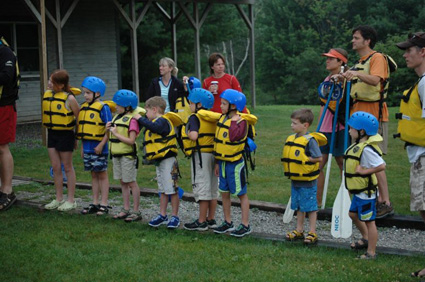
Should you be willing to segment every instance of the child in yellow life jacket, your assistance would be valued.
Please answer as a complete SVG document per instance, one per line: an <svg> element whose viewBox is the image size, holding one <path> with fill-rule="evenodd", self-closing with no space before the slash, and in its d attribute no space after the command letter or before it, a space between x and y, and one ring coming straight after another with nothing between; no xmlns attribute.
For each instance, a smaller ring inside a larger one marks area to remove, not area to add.
<svg viewBox="0 0 425 282"><path fill-rule="evenodd" d="M309 133L308 130L314 119L314 115L310 109L300 109L295 111L291 115L291 128L295 134L289 136L286 140L283 150L282 160L284 168L285 175L291 179L291 209L297 211L297 224L296 229L286 234L286 240L290 241L299 240L303 240L305 244L315 244L318 240L316 229L317 212L318 208L316 195L317 191L317 179L319 176L319 164L322 160L322 156L319 146L325 145L327 141L325 136L320 133ZM308 235L304 237L304 221L306 212L308 213L309 223L309 230Z"/></svg>
<svg viewBox="0 0 425 282"><path fill-rule="evenodd" d="M114 216L114 219L124 219L127 223L143 219L139 210L140 194L140 189L136 181L138 164L137 149L136 139L140 131L140 129L136 119L134 119L135 112L134 111L138 106L138 97L133 91L123 89L117 91L114 95L113 100L116 104L116 114L111 122L108 122L106 126L110 133L109 141L110 143L110 152L113 162L113 171L114 179L119 179L121 184L124 208L119 213ZM130 189L133 197L133 209L130 213Z"/></svg>
<svg viewBox="0 0 425 282"><path fill-rule="evenodd" d="M190 102L190 108L193 114L189 116L187 124L182 129L182 140L185 154L192 159L191 165L192 175L191 174L193 192L195 196L195 200L199 203L199 218L192 222L184 224L185 230L193 230L204 231L216 227L215 215L218 195L218 178L214 173L215 159L213 154L214 140L217 122L221 115L208 110L212 108L214 101L213 93L201 88L196 88L191 90L188 98Z"/></svg>
<svg viewBox="0 0 425 282"><path fill-rule="evenodd" d="M175 128L184 123L179 115L173 112L164 113L166 108L166 103L164 99L160 97L155 96L148 99L145 104L147 118L144 118L139 115L134 116L139 122L140 127L145 127L144 138L145 158L150 161L154 161L156 165L156 172L158 185L158 189L160 194L160 213L148 223L150 226L155 227L166 224L168 229L174 229L178 228L180 224L180 220L178 216L179 204L178 186L177 182L179 174L177 159L177 144ZM172 216L168 221L167 210L168 200L171 196Z"/></svg>
<svg viewBox="0 0 425 282"><path fill-rule="evenodd" d="M345 160L344 168L345 174L345 186L353 196L349 212L350 217L358 228L362 236L360 240L351 245L351 249L367 249L367 252L359 257L359 259L376 259L376 246L378 238L378 232L375 224L376 212L376 194L378 182L376 175L377 172L385 170L385 163L381 156L383 155L378 145L383 139L378 133L379 124L375 116L366 112L358 111L352 115L348 121L350 127L349 134L355 142L346 151L344 156Z"/></svg>
<svg viewBox="0 0 425 282"><path fill-rule="evenodd" d="M106 87L104 81L97 77L89 76L84 79L82 84L85 101L81 106L78 119L78 125L77 138L82 140L81 155L84 161L84 171L91 171L92 181L93 203L86 207L81 212L83 215L96 213L98 215L103 215L109 212L108 204L109 182L107 171L108 165L108 140L109 135L106 130L106 123L112 121L112 116L111 111L108 105L100 100L105 93ZM99 205L99 192L101 196L101 201Z"/></svg>
<svg viewBox="0 0 425 282"><path fill-rule="evenodd" d="M77 204L74 198L76 178L75 172L72 163L72 154L77 145L74 132L76 123L76 118L79 113L79 106L71 90L69 83L69 76L66 70L56 70L50 77L49 83L52 87L44 93L42 104L42 109L43 113L42 120L43 126L48 129L48 137L47 144L49 157L52 165L56 194L56 198L44 207L50 210L57 209L60 211L68 211L76 208ZM63 164L67 180L67 184L68 196L66 202L63 197L63 178L61 164Z"/></svg>
<svg viewBox="0 0 425 282"><path fill-rule="evenodd" d="M248 125L255 125L257 118L250 114L244 114L240 113L244 108L246 104L246 98L244 94L238 91L231 89L227 89L220 95L221 99L221 106L222 114L217 124L215 139L214 149L213 153L217 161L215 168L215 173L219 178L219 190L222 196L224 217L224 222L213 231L216 233L222 233L231 232L231 236L242 237L252 232L249 222L249 201L247 193L247 189L246 176L244 172L245 162L243 157L248 131ZM241 204L242 221L236 230L231 219L231 204L230 193L239 197Z"/></svg>

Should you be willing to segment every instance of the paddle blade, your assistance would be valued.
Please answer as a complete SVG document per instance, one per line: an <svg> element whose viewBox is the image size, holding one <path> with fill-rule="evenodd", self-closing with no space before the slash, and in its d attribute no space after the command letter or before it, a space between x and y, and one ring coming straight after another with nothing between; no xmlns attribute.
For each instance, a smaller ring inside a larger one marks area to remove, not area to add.
<svg viewBox="0 0 425 282"><path fill-rule="evenodd" d="M292 219L294 214L294 210L291 209L291 197L290 197L284 213L283 216L283 223L290 223Z"/></svg>
<svg viewBox="0 0 425 282"><path fill-rule="evenodd" d="M334 238L349 238L352 233L352 221L349 215L349 209L351 202L349 194L346 188L345 189L344 176L341 185L333 205L332 214L332 218L331 233Z"/></svg>

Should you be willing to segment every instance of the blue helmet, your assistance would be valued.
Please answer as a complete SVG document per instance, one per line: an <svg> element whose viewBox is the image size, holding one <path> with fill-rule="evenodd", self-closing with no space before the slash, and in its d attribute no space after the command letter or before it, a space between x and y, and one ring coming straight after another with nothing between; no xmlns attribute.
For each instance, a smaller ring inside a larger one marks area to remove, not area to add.
<svg viewBox="0 0 425 282"><path fill-rule="evenodd" d="M86 88L94 93L99 92L101 96L103 96L105 92L106 88L106 85L103 80L97 77L91 76L87 76L83 81L81 86Z"/></svg>
<svg viewBox="0 0 425 282"><path fill-rule="evenodd" d="M240 111L242 111L246 105L246 98L244 94L243 93L233 89L227 89L221 93L220 97L226 100L231 104L233 104L235 105L237 110Z"/></svg>
<svg viewBox="0 0 425 282"><path fill-rule="evenodd" d="M369 113L361 111L358 111L353 114L348 121L348 125L353 128L357 130L365 130L365 133L370 136L376 135L378 132L379 125L378 121L375 116Z"/></svg>
<svg viewBox="0 0 425 282"><path fill-rule="evenodd" d="M117 103L116 104L125 108L129 106L130 106L134 109L137 108L138 104L138 99L137 95L133 91L124 89L121 89L116 92L113 97L113 102Z"/></svg>
<svg viewBox="0 0 425 282"><path fill-rule="evenodd" d="M214 101L214 97L212 93L207 90L200 88L194 88L190 93L188 97L188 100L196 104L197 103L202 103L202 107L206 109L210 109L213 107Z"/></svg>
<svg viewBox="0 0 425 282"><path fill-rule="evenodd" d="M198 88L201 88L201 83L199 79L195 77L191 76L188 81L190 91L191 90Z"/></svg>

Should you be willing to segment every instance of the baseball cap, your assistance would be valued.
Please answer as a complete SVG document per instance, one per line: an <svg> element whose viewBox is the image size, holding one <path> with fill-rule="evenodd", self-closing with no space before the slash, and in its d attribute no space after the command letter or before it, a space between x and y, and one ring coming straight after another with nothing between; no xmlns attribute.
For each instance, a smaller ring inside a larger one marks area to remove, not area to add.
<svg viewBox="0 0 425 282"><path fill-rule="evenodd" d="M339 59L345 63L349 62L348 61L348 59L343 55L334 49L330 49L328 53L323 53L322 56L328 57L335 58Z"/></svg>
<svg viewBox="0 0 425 282"><path fill-rule="evenodd" d="M425 47L425 32L417 32L413 34L409 34L408 39L407 41L401 42L396 44L397 47L403 50L405 50L413 46L417 46L422 48Z"/></svg>

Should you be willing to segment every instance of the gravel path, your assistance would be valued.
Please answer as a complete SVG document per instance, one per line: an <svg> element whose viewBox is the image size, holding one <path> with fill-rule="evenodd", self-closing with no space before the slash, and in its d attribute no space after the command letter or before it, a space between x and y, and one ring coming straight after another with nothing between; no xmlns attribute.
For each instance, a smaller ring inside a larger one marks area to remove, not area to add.
<svg viewBox="0 0 425 282"><path fill-rule="evenodd" d="M398 229L394 227L392 228L378 228L378 247L388 247L411 251L415 251L425 253L425 231L410 229ZM261 211L257 209L251 209L250 216L250 223L254 232L276 235L283 237L285 233L294 229L296 224L296 217L288 224L283 224L281 213ZM16 142L18 146L24 146L31 147L40 146L41 132L39 124L18 125ZM334 239L330 233L331 224L327 221L321 221L317 220L317 231L319 240L342 242L348 244L355 239L360 238L360 234L354 226L353 230L353 238L345 239ZM159 211L159 201L158 197L141 197L141 209L143 217L143 225L147 221L156 216ZM179 215L183 223L190 222L196 218L198 214L198 204L191 202L181 201ZM27 200L36 201L42 203L48 203L54 196L53 188L50 193L42 192L37 192L33 193L25 192L17 192L18 200ZM110 204L113 208L111 214L118 212L122 205L122 197L119 195L114 197L110 197ZM232 206L232 216L235 224L239 224L241 217L240 208ZM79 209L90 204L90 197L77 198ZM216 218L219 224L223 219L223 213L222 208L219 204L217 208ZM305 227L308 231L308 220L305 221Z"/></svg>

